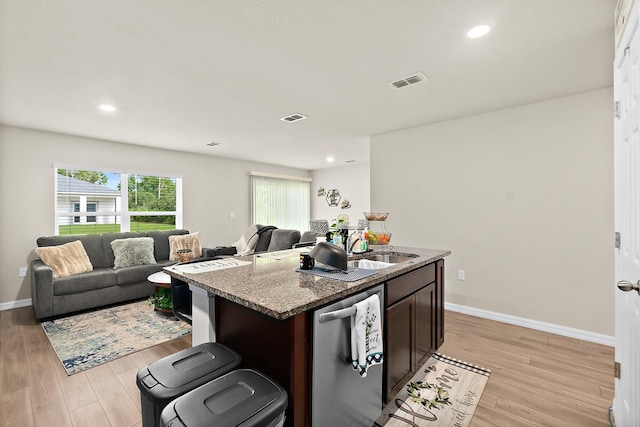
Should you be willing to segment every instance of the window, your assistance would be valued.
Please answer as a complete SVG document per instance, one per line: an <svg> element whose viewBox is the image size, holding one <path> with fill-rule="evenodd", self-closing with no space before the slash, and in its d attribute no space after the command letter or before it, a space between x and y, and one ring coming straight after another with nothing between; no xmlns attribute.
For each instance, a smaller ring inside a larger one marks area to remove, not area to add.
<svg viewBox="0 0 640 427"><path fill-rule="evenodd" d="M85 208L82 212L97 212L97 203L93 202L87 202ZM85 223L96 223L96 217L94 216L87 216ZM81 209L80 202L74 202L74 212L81 212L80 207ZM74 223L79 223L83 222L79 216L74 216Z"/></svg>
<svg viewBox="0 0 640 427"><path fill-rule="evenodd" d="M182 228L182 179L178 177L75 169L67 169L57 168L55 176L56 200L56 234L87 234L109 232L161 230Z"/></svg>
<svg viewBox="0 0 640 427"><path fill-rule="evenodd" d="M310 211L310 178L302 177L283 176L256 172L251 172L251 202L252 224L273 225L279 228L292 229L303 231L309 229Z"/></svg>

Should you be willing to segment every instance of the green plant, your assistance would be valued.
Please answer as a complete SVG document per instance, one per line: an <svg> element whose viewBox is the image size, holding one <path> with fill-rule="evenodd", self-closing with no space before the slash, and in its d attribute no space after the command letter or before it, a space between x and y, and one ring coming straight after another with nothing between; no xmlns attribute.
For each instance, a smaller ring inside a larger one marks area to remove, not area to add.
<svg viewBox="0 0 640 427"><path fill-rule="evenodd" d="M158 288L155 293L148 298L147 303L148 305L153 306L160 309L171 310L172 308L171 289L165 288Z"/></svg>

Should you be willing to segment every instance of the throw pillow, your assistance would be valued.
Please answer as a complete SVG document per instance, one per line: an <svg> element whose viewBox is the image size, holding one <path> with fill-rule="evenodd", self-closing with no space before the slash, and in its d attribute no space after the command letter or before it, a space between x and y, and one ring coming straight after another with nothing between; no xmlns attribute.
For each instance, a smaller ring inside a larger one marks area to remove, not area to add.
<svg viewBox="0 0 640 427"><path fill-rule="evenodd" d="M254 253L256 245L259 239L258 229L258 225L252 225L245 231L238 241L232 245L236 247L238 256L242 256L252 254Z"/></svg>
<svg viewBox="0 0 640 427"><path fill-rule="evenodd" d="M170 255L169 259L174 261L178 261L179 259L177 251L183 249L192 249L192 258L198 258L202 256L202 250L200 240L199 232L183 235L170 235L169 237Z"/></svg>
<svg viewBox="0 0 640 427"><path fill-rule="evenodd" d="M151 264L156 264L156 261L154 257L154 242L152 237L140 237L138 238L116 239L111 242L111 246L115 257L114 268L120 268L138 265Z"/></svg>
<svg viewBox="0 0 640 427"><path fill-rule="evenodd" d="M93 271L93 267L91 263L84 247L80 240L76 240L65 244L56 246L42 247L35 249L36 254L40 257L42 261L52 269L54 278L64 277L80 273Z"/></svg>

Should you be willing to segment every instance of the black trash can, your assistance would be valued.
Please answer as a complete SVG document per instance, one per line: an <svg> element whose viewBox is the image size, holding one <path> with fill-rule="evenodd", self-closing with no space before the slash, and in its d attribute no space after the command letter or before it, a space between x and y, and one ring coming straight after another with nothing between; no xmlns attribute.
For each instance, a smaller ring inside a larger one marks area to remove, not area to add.
<svg viewBox="0 0 640 427"><path fill-rule="evenodd" d="M257 371L249 369L239 369L218 378L187 393L168 404L162 412L160 422L161 427L233 427L237 426L248 427L281 427L284 423L288 399L286 391L273 381Z"/></svg>
<svg viewBox="0 0 640 427"><path fill-rule="evenodd" d="M141 394L141 400L143 427L155 427L159 425L160 414L166 405L176 398L198 387L235 369L242 362L239 354L225 346L215 343L204 343L194 347L180 351L157 361L140 370L137 374L136 382Z"/></svg>

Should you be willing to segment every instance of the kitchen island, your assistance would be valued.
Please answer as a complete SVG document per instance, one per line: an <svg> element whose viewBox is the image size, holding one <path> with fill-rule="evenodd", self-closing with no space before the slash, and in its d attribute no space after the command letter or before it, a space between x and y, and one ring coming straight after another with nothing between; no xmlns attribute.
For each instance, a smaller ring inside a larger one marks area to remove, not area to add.
<svg viewBox="0 0 640 427"><path fill-rule="evenodd" d="M273 252L245 257L235 257L228 262L237 262L238 266L199 273L180 271L180 266L164 269L168 274L189 284L193 294L193 345L208 341L216 341L227 345L242 355L244 364L265 373L285 388L289 395L287 425L303 426L310 425L310 417L313 311L382 283L388 290L382 303L385 311L385 380L387 393L391 391L403 369L411 371L430 352L434 351L443 343L443 285L444 259L451 251L401 247L394 247L387 253L410 257L407 261L391 265L366 278L350 282L295 271L299 264L298 252ZM406 334L406 341L400 342L395 335L387 337L391 328ZM393 362L394 354L407 360ZM372 255L368 253L349 258L354 259ZM422 330L415 321L424 320ZM427 345L421 345L425 340L424 333L428 333ZM421 306L430 307L425 315Z"/></svg>

